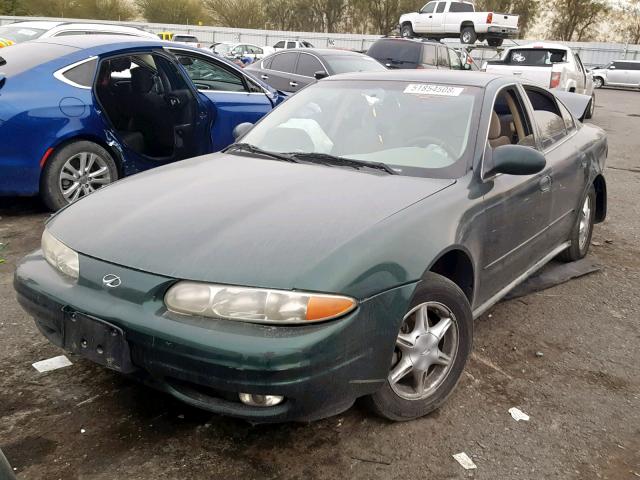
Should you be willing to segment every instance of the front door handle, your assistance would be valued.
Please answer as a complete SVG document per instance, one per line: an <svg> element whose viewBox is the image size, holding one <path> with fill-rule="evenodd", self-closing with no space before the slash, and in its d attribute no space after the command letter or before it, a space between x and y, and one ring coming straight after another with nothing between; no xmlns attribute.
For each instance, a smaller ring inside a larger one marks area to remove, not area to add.
<svg viewBox="0 0 640 480"><path fill-rule="evenodd" d="M291 81L290 83L289 81L289 85L292 87L297 87L298 85L298 83L296 82Z"/></svg>
<svg viewBox="0 0 640 480"><path fill-rule="evenodd" d="M539 183L539 187L542 192L546 192L550 190L552 185L552 181L551 176L547 175L546 175L540 179Z"/></svg>
<svg viewBox="0 0 640 480"><path fill-rule="evenodd" d="M266 80L269 78L268 75L262 74L261 77L261 79Z"/></svg>

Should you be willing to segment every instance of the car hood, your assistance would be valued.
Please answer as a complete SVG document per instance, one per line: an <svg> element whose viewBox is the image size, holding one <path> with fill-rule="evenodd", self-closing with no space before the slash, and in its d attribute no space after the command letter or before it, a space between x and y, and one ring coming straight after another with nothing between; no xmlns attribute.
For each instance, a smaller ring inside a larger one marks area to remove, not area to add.
<svg viewBox="0 0 640 480"><path fill-rule="evenodd" d="M224 154L213 154L176 163L127 178L95 193L64 209L51 219L47 226L56 237L71 248L85 255L135 269L176 278L232 284L287 289L300 288L299 278L356 237L366 252L368 230L375 234L374 226L403 209L453 184L453 180L410 177L321 165L301 164ZM350 260L345 258L345 269Z"/></svg>

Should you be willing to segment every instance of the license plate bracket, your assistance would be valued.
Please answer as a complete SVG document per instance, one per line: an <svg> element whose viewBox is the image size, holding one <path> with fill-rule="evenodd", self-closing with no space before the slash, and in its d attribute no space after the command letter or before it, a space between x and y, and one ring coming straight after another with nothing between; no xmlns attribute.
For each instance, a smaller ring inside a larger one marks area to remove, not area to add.
<svg viewBox="0 0 640 480"><path fill-rule="evenodd" d="M136 370L131 361L130 349L123 330L119 327L103 320L77 312L66 312L64 327L64 350L77 354L94 362L122 373L130 373Z"/></svg>

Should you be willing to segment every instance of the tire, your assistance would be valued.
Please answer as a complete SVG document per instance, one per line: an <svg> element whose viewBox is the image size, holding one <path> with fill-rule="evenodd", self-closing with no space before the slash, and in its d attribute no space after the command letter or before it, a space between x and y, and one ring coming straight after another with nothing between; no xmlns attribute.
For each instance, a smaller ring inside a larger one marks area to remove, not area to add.
<svg viewBox="0 0 640 480"><path fill-rule="evenodd" d="M590 101L587 107L585 115L585 119L590 119L593 117L595 109L595 92L592 96Z"/></svg>
<svg viewBox="0 0 640 480"><path fill-rule="evenodd" d="M569 239L571 243L569 247L558 255L558 259L565 262L570 262L579 260L585 257L588 252L590 246L593 230L596 202L596 194L594 186L591 184L578 212L578 217L574 226L571 231ZM585 216L585 207L588 201L589 206L588 211L588 215ZM581 228L587 228L587 230L581 235Z"/></svg>
<svg viewBox="0 0 640 480"><path fill-rule="evenodd" d="M365 403L377 414L392 421L408 421L431 413L443 404L457 385L471 351L473 336L473 318L469 302L460 288L445 277L429 272L416 289L408 311L401 324L392 359L389 376L381 389L365 398ZM417 318L426 309L428 313L429 325L427 333L419 334ZM412 370L393 381L392 377L407 362L411 363ZM439 356L444 352L449 356L449 364L429 364L430 360L446 361L445 357ZM422 375L423 389L418 388L417 375ZM446 323L446 316L453 320ZM412 338L412 342L407 342L406 338Z"/></svg>
<svg viewBox="0 0 640 480"><path fill-rule="evenodd" d="M460 39L461 43L466 44L473 44L475 43L477 39L477 35L474 29L474 27L465 27L461 29L460 35Z"/></svg>
<svg viewBox="0 0 640 480"><path fill-rule="evenodd" d="M48 161L41 176L40 189L41 198L49 209L55 211L118 179L118 170L115 162L110 154L104 148L97 144L89 141L79 140L67 144L55 151Z"/></svg>
<svg viewBox="0 0 640 480"><path fill-rule="evenodd" d="M401 30L401 36L404 38L413 38L415 37L415 33L410 23L406 23L402 25Z"/></svg>
<svg viewBox="0 0 640 480"><path fill-rule="evenodd" d="M602 77L601 77L595 76L597 77L593 77L593 82L594 88L598 89L603 87L604 85L604 81Z"/></svg>
<svg viewBox="0 0 640 480"><path fill-rule="evenodd" d="M503 39L499 38L491 38L487 39L487 44L492 47L500 47L503 43Z"/></svg>

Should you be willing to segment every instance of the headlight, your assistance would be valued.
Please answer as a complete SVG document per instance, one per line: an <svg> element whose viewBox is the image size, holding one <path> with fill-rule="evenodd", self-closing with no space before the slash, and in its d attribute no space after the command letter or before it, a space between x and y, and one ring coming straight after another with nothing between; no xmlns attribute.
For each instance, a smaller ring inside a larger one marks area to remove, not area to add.
<svg viewBox="0 0 640 480"><path fill-rule="evenodd" d="M45 229L42 235L41 245L46 261L59 271L75 280L79 277L79 258L77 253L65 245L57 239Z"/></svg>
<svg viewBox="0 0 640 480"><path fill-rule="evenodd" d="M277 324L298 324L328 320L341 316L353 310L356 306L356 301L348 297L332 295L219 285L182 281L172 286L165 295L165 304L170 311L181 314L238 320L260 323Z"/></svg>

